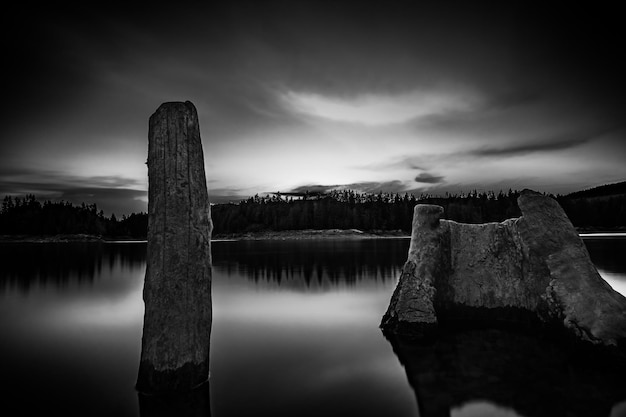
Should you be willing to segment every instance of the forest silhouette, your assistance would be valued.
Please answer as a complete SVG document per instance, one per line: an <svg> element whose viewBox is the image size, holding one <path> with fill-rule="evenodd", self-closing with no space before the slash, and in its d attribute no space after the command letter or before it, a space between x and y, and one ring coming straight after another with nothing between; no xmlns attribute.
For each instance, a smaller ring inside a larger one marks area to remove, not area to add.
<svg viewBox="0 0 626 417"><path fill-rule="evenodd" d="M0 210L0 235L37 235L42 236L86 234L95 236L145 238L147 233L147 213L134 213L117 220L115 214L105 218L104 212L98 209L96 204L82 204L77 206L65 201L56 202L46 201L42 203L33 195L29 194L22 198L18 197L5 196Z"/></svg>
<svg viewBox="0 0 626 417"><path fill-rule="evenodd" d="M372 232L399 231L410 234L414 206L418 204L437 204L444 208L444 218L465 223L499 222L509 218L519 217L521 213L517 205L518 190L492 192L472 192L441 196L388 193L359 193L352 190L337 190L323 193L276 193L264 196L254 196L236 203L212 205L213 236L271 231L321 229L355 229ZM120 220L113 213L109 218L94 204L74 205L68 202L41 202L32 194L22 198L7 196L3 199L0 215L0 235L71 235L82 234L113 238L145 239L147 232L148 214L141 212L123 216ZM626 181L555 197L575 226L581 229L608 230L626 229Z"/></svg>

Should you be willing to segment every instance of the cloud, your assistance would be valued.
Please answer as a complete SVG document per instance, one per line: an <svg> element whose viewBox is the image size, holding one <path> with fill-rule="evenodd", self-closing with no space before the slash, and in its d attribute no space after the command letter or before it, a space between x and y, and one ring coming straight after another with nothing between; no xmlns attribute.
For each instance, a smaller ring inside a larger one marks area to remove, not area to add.
<svg viewBox="0 0 626 417"><path fill-rule="evenodd" d="M536 152L550 152L568 149L593 141L600 136L615 129L612 127L599 130L577 133L566 133L551 137L546 137L542 139L526 143L521 143L506 147L484 146L464 153L479 157L486 157L499 156L503 157L512 156L523 155Z"/></svg>
<svg viewBox="0 0 626 417"><path fill-rule="evenodd" d="M326 193L330 191L342 188L344 186L338 185L326 185L314 184L305 185L299 186L287 191L288 194L295 194L314 193L312 194L321 193Z"/></svg>
<svg viewBox="0 0 626 417"><path fill-rule="evenodd" d="M415 182L420 183L432 184L436 184L444 182L444 177L442 176L437 176L424 172L421 173L414 178Z"/></svg>
<svg viewBox="0 0 626 417"><path fill-rule="evenodd" d="M288 91L280 96L287 108L297 113L338 122L356 123L371 126L376 126L403 123L415 119L435 115L461 112L471 109L478 101L477 97L461 89L433 89L429 90L415 90L407 93L397 94L378 94L370 93L349 97L333 97L317 93Z"/></svg>
<svg viewBox="0 0 626 417"><path fill-rule="evenodd" d="M404 182L399 180L392 180L383 182L367 181L344 184L326 185L305 185L294 188L285 192L288 194L296 194L308 192L311 193L325 193L334 190L341 190L348 189L363 193L373 193L384 192L391 193L404 192L407 188Z"/></svg>
<svg viewBox="0 0 626 417"><path fill-rule="evenodd" d="M37 199L58 201L63 200L76 204L85 203L90 204L94 203L108 215L112 213L121 214L128 214L132 212L147 211L147 191L142 183L134 179L118 176L93 176L81 177L64 173L59 171L22 168L3 167L0 171L0 195L19 195L34 194Z"/></svg>
<svg viewBox="0 0 626 417"><path fill-rule="evenodd" d="M60 170L39 169L20 167L5 166L0 169L0 184L21 183L50 184L59 184L86 185L97 187L132 188L146 186L143 182L134 178L130 178L118 175L80 176L66 173Z"/></svg>
<svg viewBox="0 0 626 417"><path fill-rule="evenodd" d="M585 128L577 132L567 132L544 136L538 135L529 135L525 138L519 138L516 142L501 146L491 145L472 147L462 151L453 150L449 152L412 154L382 162L369 165L358 166L355 168L374 169L414 169L420 171L426 171L432 167L444 165L449 166L474 161L478 158L484 158L496 160L509 157L520 156L536 153L548 153L570 149L605 138L607 134L618 131L620 127L615 125L610 127L596 128ZM436 179L444 180L440 177L423 172L415 178L415 182L430 183L437 183Z"/></svg>

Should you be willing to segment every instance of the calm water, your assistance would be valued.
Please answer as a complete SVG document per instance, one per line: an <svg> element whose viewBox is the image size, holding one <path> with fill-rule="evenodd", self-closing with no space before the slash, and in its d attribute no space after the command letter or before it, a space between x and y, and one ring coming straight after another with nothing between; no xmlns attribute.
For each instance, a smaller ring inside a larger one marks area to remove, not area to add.
<svg viewBox="0 0 626 417"><path fill-rule="evenodd" d="M582 359L574 353L524 335L485 330L450 334L431 346L416 346L404 341L387 341L378 328L408 250L408 239L351 241L251 241L213 243L213 284L214 316L211 351L210 405L199 412L216 416L436 416L620 415L626 408L626 380L621 367ZM109 243L21 244L0 244L0 365L3 381L0 415L148 415L156 409L142 399L141 408L134 386L139 359L143 311L141 294L145 269L145 243ZM585 241L601 274L618 290L626 294L626 239L589 239Z"/></svg>

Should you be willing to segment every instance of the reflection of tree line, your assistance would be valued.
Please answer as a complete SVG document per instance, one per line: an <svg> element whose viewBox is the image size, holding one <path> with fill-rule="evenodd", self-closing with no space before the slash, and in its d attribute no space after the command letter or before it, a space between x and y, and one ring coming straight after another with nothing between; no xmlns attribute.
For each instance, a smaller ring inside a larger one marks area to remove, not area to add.
<svg viewBox="0 0 626 417"><path fill-rule="evenodd" d="M387 240L339 241L265 241L213 242L212 249L214 266L228 275L240 274L255 282L269 282L294 285L300 283L307 287L325 282L335 285L340 283L352 285L363 279L384 281L397 278L406 257L409 240ZM100 274L104 268L113 269L116 263L122 268L142 268L146 258L146 244L62 243L0 243L0 286L15 286L27 292L32 284L60 285L73 278L81 282L91 282L96 274ZM594 263L609 271L624 272L623 256L626 240L596 240L586 239L585 241Z"/></svg>
<svg viewBox="0 0 626 417"><path fill-rule="evenodd" d="M383 240L341 241L259 241L215 242L212 246L213 267L228 275L240 274L255 282L270 282L284 285L303 286L325 285L353 285L362 280L374 280L384 282L395 279L406 257L409 241L400 239ZM16 287L26 292L34 285L62 286L72 280L82 283L92 282L95 276L116 267L127 268L142 268L146 260L146 244L78 243L0 243L0 287Z"/></svg>
<svg viewBox="0 0 626 417"><path fill-rule="evenodd" d="M146 244L127 244L79 243L12 243L10 244L0 244L0 285L16 287L23 291L27 292L33 284L56 286L61 286L73 279L81 283L87 283L92 282L95 276L102 273L103 269L111 270L118 265L122 268L133 268L142 267L146 258Z"/></svg>
<svg viewBox="0 0 626 417"><path fill-rule="evenodd" d="M388 281L396 278L405 259L409 241L391 239L382 241L371 240L353 241L324 241L320 242L298 241L285 242L281 241L263 242L221 242L212 246L214 268L229 275L237 274L242 275L255 282L270 282L282 285L310 287L327 283L334 286L341 284L346 285L353 285L362 280Z"/></svg>

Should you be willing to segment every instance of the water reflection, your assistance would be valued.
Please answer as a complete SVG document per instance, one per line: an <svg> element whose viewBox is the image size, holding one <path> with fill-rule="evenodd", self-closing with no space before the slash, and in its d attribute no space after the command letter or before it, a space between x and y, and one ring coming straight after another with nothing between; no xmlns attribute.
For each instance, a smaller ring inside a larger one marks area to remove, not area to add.
<svg viewBox="0 0 626 417"><path fill-rule="evenodd" d="M334 287L341 283L353 287L358 281L378 281L395 280L406 257L409 242L405 239L390 239L386 240L322 241L275 241L271 242L247 241L220 242L212 246L214 269L229 276L242 275L255 282L272 282L284 287L309 291L313 287Z"/></svg>
<svg viewBox="0 0 626 417"><path fill-rule="evenodd" d="M70 281L75 281L81 284L89 284L105 270L109 271L116 267L132 269L143 268L145 263L146 245L141 243L124 245L88 242L72 242L68 243L0 243L0 291L16 289L27 294L33 286L43 287L62 288Z"/></svg>
<svg viewBox="0 0 626 417"><path fill-rule="evenodd" d="M135 416L139 413L136 394L133 388L139 356L143 307L141 292L145 267L145 244L112 245L100 243L52 243L38 244L12 243L0 247L0 365L6 382L3 389L6 400L2 406L2 415L102 415Z"/></svg>
<svg viewBox="0 0 626 417"><path fill-rule="evenodd" d="M427 343L413 341L393 336L387 337L399 361L404 367L409 383L414 391L421 417L438 416L505 416L509 417L576 416L611 416L626 415L626 357L610 355L565 344L544 336L494 329L442 330L438 338ZM584 238L592 260L605 280L619 292L626 293L626 238Z"/></svg>
<svg viewBox="0 0 626 417"><path fill-rule="evenodd" d="M397 275L393 272L403 264L409 241L391 241L291 241L220 242L213 245L214 317L211 341L211 358L212 410L214 415L227 416L269 415L274 416L326 416L343 415L376 416L380 415L411 416L415 410L414 400L401 367L386 341L381 337L377 325L389 299Z"/></svg>
<svg viewBox="0 0 626 417"><path fill-rule="evenodd" d="M552 417L557 416L609 416L614 405L626 399L626 362L623 357L608 356L530 334L494 329L476 329L472 330L447 330L428 344L408 340L393 336L388 339L399 360L404 365L408 380L415 393L421 417L470 415L478 409L496 416Z"/></svg>
<svg viewBox="0 0 626 417"><path fill-rule="evenodd" d="M436 415L466 416L481 412L502 416L565 415L609 415L620 411L619 401L626 400L624 383L615 378L625 368L581 359L572 351L559 352L551 343L527 341L524 335L499 337L488 334L450 335L430 346L413 346L406 342L388 342L377 328L407 254L408 239L362 241L216 242L212 245L214 268L214 324L211 345L211 387L196 399L168 400L138 397L134 389L139 361L143 307L141 292L145 270L146 244L63 243L59 244L0 244L0 368L6 381L4 415L39 415L43 414L136 416L193 414L226 416L245 415L301 416L314 415L416 415L415 397L423 416ZM614 241L585 240L593 259L603 274L613 274L616 280L626 281L626 239ZM6 413L14 405L20 412Z"/></svg>

